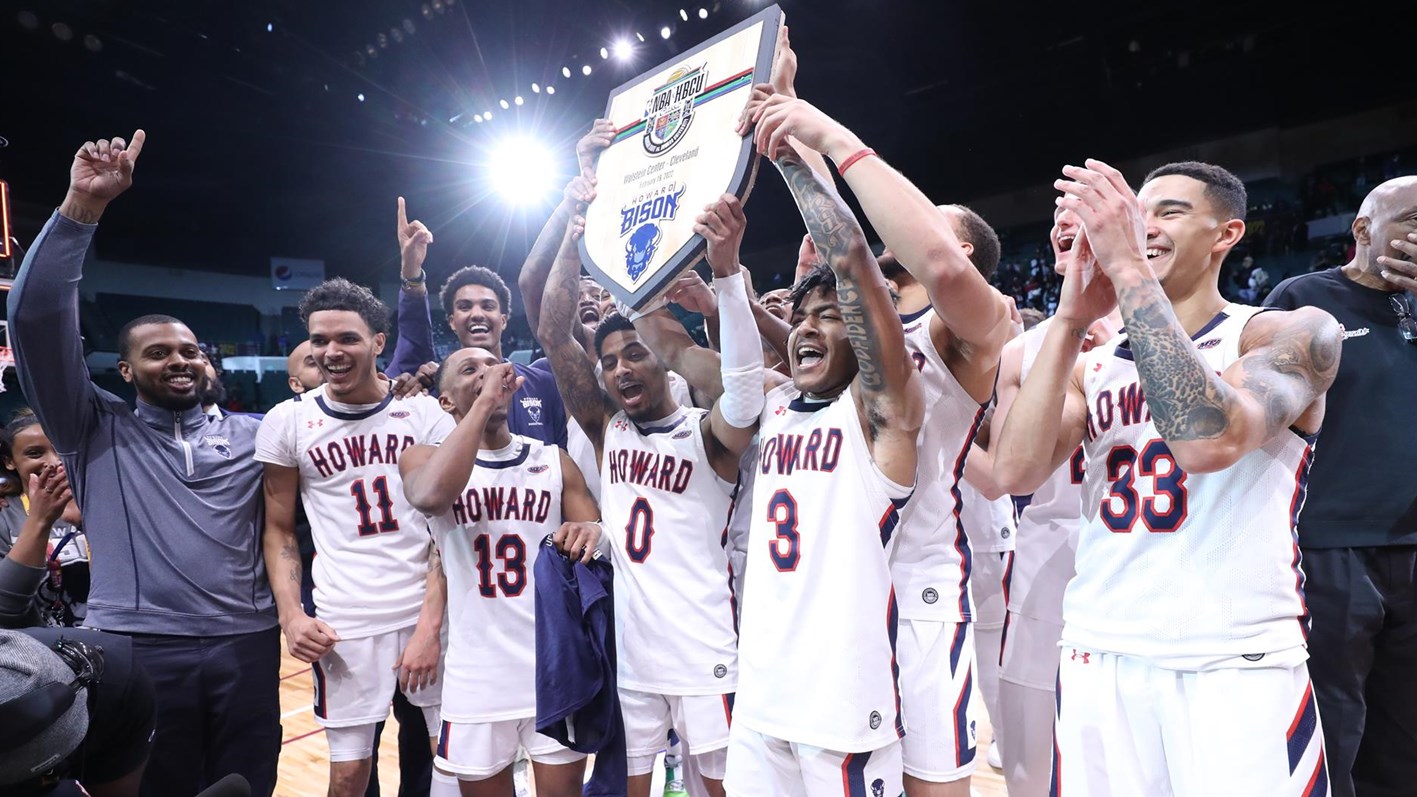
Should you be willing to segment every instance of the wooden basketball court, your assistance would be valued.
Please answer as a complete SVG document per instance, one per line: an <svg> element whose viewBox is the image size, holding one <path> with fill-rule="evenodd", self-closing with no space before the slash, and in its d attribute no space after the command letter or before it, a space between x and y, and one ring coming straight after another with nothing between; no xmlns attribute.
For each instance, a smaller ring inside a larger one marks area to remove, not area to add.
<svg viewBox="0 0 1417 797"><path fill-rule="evenodd" d="M282 710L283 742L276 793L280 797L324 797L328 784L328 749L323 732L312 712L313 683L309 666L284 653L281 668L280 698ZM381 794L393 797L398 791L397 722L390 716L381 740L379 767ZM983 762L988 740L993 738L987 720L980 720L978 764L973 780L973 790L981 797L1003 797L1007 794L1001 774ZM661 795L663 768L659 767L650 797ZM974 693L977 715L984 716L983 704L977 688Z"/></svg>

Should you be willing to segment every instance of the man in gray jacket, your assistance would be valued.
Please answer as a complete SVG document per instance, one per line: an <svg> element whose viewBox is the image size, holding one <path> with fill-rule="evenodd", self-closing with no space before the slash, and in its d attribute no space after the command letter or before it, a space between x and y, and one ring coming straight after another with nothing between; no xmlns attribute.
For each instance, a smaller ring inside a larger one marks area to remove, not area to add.
<svg viewBox="0 0 1417 797"><path fill-rule="evenodd" d="M67 196L30 249L8 299L9 328L21 386L64 463L90 539L93 565L87 626L130 636L135 654L150 673L157 696L156 736L142 791L151 795L188 795L234 771L250 780L253 795L273 792L280 745L278 686L279 630L262 559L262 465L253 458L258 419L237 414L213 420L198 405L203 365L196 337L186 325L168 316L145 316L126 324L119 335L120 374L137 388L136 409L90 382L81 347L77 290L84 258L98 221L109 202L128 188L146 135L140 129L129 143L120 138L85 143L74 156Z"/></svg>

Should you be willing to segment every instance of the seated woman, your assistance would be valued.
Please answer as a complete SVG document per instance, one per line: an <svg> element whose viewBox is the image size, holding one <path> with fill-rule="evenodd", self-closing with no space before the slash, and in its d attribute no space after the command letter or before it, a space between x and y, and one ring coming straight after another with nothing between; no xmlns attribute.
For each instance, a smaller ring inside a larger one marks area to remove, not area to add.
<svg viewBox="0 0 1417 797"><path fill-rule="evenodd" d="M16 412L0 433L0 464L16 475L25 492L0 509L0 579L0 627L77 626L83 623L89 589L89 551L78 507L74 500L61 461L33 413L26 408Z"/></svg>

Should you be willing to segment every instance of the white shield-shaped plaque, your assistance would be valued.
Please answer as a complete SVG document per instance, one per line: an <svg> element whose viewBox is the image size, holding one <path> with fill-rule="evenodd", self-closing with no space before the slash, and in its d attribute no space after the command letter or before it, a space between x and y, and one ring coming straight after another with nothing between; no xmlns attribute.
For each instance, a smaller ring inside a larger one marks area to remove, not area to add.
<svg viewBox="0 0 1417 797"><path fill-rule="evenodd" d="M750 137L737 136L736 125L754 84L769 80L782 13L774 4L741 23L612 91L605 116L616 126L614 141L601 153L597 166L597 197L587 210L585 234L580 241L581 260L594 278L622 302L635 309L645 306L703 254L707 243L693 232L694 221L704 207L726 192L744 198L751 186L758 161Z"/></svg>

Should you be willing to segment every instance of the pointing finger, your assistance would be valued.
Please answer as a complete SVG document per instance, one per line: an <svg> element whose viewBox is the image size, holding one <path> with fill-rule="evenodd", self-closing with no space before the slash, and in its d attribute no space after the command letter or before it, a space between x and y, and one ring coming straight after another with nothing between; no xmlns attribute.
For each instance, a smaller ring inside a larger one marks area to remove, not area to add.
<svg viewBox="0 0 1417 797"><path fill-rule="evenodd" d="M141 152L145 142L146 136L144 129L136 129L127 146L128 160L131 162L136 161Z"/></svg>
<svg viewBox="0 0 1417 797"><path fill-rule="evenodd" d="M406 227L408 223L407 219L405 201L404 197L399 196L397 200L397 220L401 232Z"/></svg>

